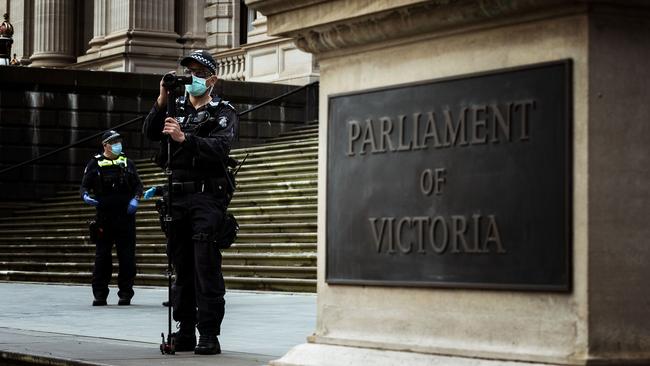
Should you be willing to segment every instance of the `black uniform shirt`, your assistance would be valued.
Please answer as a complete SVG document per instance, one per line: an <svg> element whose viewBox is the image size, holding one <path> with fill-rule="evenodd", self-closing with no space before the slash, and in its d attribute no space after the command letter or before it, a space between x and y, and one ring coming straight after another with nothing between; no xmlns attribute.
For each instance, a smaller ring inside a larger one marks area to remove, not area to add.
<svg viewBox="0 0 650 366"><path fill-rule="evenodd" d="M230 103L215 96L208 104L196 109L183 96L176 99L177 119L185 136L184 143L171 142L172 156L171 167L175 180L188 181L211 177L221 177L225 175L224 169L236 132L238 117L235 109ZM143 127L143 132L148 139L153 141L163 141L162 131L166 114L164 109L158 109L156 103L146 118ZM158 165L164 168L167 162L167 143L161 142L161 148L157 161Z"/></svg>
<svg viewBox="0 0 650 366"><path fill-rule="evenodd" d="M80 190L81 194L88 192L96 198L99 202L98 210L125 210L130 200L135 197L141 197L143 190L143 186L134 163L123 154L115 159L110 159L98 153L94 158L90 160L85 169Z"/></svg>

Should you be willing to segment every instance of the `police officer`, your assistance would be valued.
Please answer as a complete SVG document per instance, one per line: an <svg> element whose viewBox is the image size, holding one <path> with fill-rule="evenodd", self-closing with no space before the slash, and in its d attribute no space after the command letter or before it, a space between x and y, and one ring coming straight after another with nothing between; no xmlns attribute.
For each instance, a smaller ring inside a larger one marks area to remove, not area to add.
<svg viewBox="0 0 650 366"><path fill-rule="evenodd" d="M171 150L172 192L164 193L172 195L172 217L168 251L175 270L176 276L172 302L174 319L179 322L179 330L175 335L176 351L192 351L197 354L219 354L221 350L218 338L225 308L225 286L221 270L222 256L214 241L223 222L227 203L226 196L227 182L225 166L238 123L238 117L231 103L211 95L211 90L217 81L215 61L208 52L198 49L180 61L186 75L192 75L192 85L186 85L186 94L174 100L167 100L167 94L161 79L159 96L144 123L143 132L149 140L161 142L158 164L164 168L167 161L167 138L171 138ZM175 103L177 118L166 117L166 103ZM195 326L201 335L196 343Z"/></svg>
<svg viewBox="0 0 650 366"><path fill-rule="evenodd" d="M111 130L102 135L103 153L95 155L86 166L82 180L80 192L83 199L86 203L96 207L97 211L95 232L96 240L96 252L92 283L94 299L93 306L102 306L107 304L106 300L109 293L108 287L112 273L112 265L111 250L115 243L119 263L118 284L118 305L129 305L134 294L133 285L136 273L135 258L135 214L143 188L135 164L122 153L122 138L118 132Z"/></svg>

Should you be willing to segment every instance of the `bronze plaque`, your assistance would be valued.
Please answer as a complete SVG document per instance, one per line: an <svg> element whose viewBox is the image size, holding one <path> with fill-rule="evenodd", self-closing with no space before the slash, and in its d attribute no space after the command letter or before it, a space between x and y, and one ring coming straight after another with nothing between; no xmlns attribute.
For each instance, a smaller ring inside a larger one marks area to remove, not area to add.
<svg viewBox="0 0 650 366"><path fill-rule="evenodd" d="M326 281L331 284L344 284L569 291L571 286L571 114L571 61L555 62L332 96L328 100L329 113L327 146Z"/></svg>

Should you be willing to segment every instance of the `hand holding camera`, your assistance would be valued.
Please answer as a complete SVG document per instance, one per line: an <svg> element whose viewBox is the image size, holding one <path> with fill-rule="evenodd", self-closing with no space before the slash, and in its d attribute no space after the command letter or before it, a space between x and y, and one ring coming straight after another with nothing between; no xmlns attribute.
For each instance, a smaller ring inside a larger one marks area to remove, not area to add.
<svg viewBox="0 0 650 366"><path fill-rule="evenodd" d="M167 94L168 90L174 89L180 86L187 84L191 84L192 80L191 76L178 76L175 71L171 71L164 75L160 82L159 91L159 95L156 102L159 108L163 108L167 103Z"/></svg>

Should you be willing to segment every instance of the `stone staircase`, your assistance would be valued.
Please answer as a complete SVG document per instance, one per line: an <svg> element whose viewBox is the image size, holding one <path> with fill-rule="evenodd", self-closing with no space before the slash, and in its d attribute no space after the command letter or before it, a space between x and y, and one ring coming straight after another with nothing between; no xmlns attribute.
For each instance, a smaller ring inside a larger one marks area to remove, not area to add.
<svg viewBox="0 0 650 366"><path fill-rule="evenodd" d="M250 154L237 177L238 187L229 209L237 218L241 228L238 237L230 249L223 251L223 271L227 287L233 289L316 292L316 218L317 184L317 123L312 123L284 133L262 145L232 151L232 155L239 160ZM12 217L0 218L0 280L71 283L90 283L94 256L94 245L89 240L86 221L94 215L94 208L85 205L76 191L66 191L21 210L16 210ZM167 260L165 253L166 240L160 228L154 200L142 200L137 215L137 238L136 243L137 285L167 286L165 273ZM148 161L135 161L145 188L164 184L166 180L160 169ZM117 260L114 253L114 278L117 272Z"/></svg>

